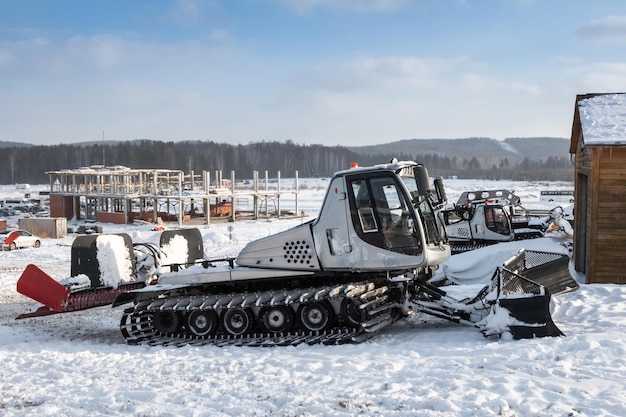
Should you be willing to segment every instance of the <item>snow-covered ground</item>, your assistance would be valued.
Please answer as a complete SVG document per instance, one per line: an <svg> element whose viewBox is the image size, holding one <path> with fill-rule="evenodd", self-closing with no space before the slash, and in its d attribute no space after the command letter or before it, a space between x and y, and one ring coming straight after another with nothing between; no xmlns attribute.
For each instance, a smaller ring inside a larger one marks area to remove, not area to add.
<svg viewBox="0 0 626 417"><path fill-rule="evenodd" d="M70 275L70 248L74 235L60 240L44 239L41 248L0 253L0 414L4 416L282 416L573 416L626 416L626 286L582 284L579 290L552 298L552 318L567 337L512 341L484 338L477 330L426 316L415 316L391 326L369 341L356 345L259 348L241 347L154 347L126 345L118 327L122 308L103 307L79 312L19 320L14 319L35 303L16 292L16 281L28 263L34 263L58 280ZM207 257L234 256L247 242L300 224L300 219L273 221L248 221L200 226ZM515 190L526 207L543 207L538 194L541 189L571 189L573 184L447 180L448 199L454 201L463 190L505 188ZM156 241L158 236L149 225L119 226L104 224L104 233L127 231L134 241ZM300 194L301 204L309 219L315 216L325 191L310 186ZM555 238L534 239L534 248L563 248ZM15 193L11 186L1 186L0 195ZM448 268L458 268L458 255L450 259ZM478 251L472 261L479 265Z"/></svg>

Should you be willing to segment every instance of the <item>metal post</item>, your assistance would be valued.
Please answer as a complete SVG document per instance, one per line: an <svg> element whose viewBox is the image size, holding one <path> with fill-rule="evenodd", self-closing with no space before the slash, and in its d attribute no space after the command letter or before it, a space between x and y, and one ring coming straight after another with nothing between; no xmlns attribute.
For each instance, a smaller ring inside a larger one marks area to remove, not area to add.
<svg viewBox="0 0 626 417"><path fill-rule="evenodd" d="M233 169L231 172L231 201L231 215L233 223L236 219L235 210L235 197L234 199L235 192L234 194L235 188L235 172Z"/></svg>
<svg viewBox="0 0 626 417"><path fill-rule="evenodd" d="M269 217L268 196L269 190L269 181L268 172L266 169L265 174L265 203L266 217Z"/></svg>
<svg viewBox="0 0 626 417"><path fill-rule="evenodd" d="M281 183L281 173L279 170L277 173L277 215L279 219L281 215L280 205L280 201Z"/></svg>
<svg viewBox="0 0 626 417"><path fill-rule="evenodd" d="M298 214L298 195L299 191L298 178L298 170L296 170L295 173L295 213Z"/></svg>
<svg viewBox="0 0 626 417"><path fill-rule="evenodd" d="M210 172L204 170L203 175L204 173L204 177L205 199L205 204L203 205L203 209L205 209L206 221L206 225L210 224L210 200L209 196L210 190Z"/></svg>
<svg viewBox="0 0 626 417"><path fill-rule="evenodd" d="M178 190L179 212L178 218L179 222L179 227L182 227L183 223L184 209L182 193L182 189L184 181L183 178L183 173L182 171L178 173Z"/></svg>
<svg viewBox="0 0 626 417"><path fill-rule="evenodd" d="M253 215L255 220L258 219L259 214L259 210L258 203L259 205L259 200L258 191L259 193L258 184L258 171L254 170L256 171L253 171L253 192L254 190L253 199Z"/></svg>

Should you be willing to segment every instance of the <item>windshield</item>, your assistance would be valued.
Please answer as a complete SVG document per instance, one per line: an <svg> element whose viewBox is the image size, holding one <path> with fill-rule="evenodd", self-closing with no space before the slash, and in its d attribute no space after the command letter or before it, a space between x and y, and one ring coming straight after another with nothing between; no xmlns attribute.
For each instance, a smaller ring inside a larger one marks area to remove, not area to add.
<svg viewBox="0 0 626 417"><path fill-rule="evenodd" d="M439 221L438 223L437 214L433 209L430 199L426 196L419 196L418 187L415 176L405 168L400 174L403 181L410 193L413 206L418 210L426 236L427 243L434 244L440 244L443 240L444 233L443 231L445 226Z"/></svg>
<svg viewBox="0 0 626 417"><path fill-rule="evenodd" d="M432 207L428 198L422 197L418 207L419 212L420 212L424 229L425 230L427 243L438 244L443 241L442 234L438 225L437 219L437 215L432 208Z"/></svg>

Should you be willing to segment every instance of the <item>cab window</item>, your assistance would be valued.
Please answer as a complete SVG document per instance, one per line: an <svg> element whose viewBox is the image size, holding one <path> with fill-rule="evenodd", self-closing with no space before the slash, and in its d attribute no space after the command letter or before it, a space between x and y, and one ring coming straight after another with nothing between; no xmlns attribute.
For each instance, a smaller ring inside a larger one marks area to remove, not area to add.
<svg viewBox="0 0 626 417"><path fill-rule="evenodd" d="M508 217L503 208L499 207L485 206L485 219L486 227L490 230L496 233L505 235L509 235L511 232L509 225Z"/></svg>
<svg viewBox="0 0 626 417"><path fill-rule="evenodd" d="M368 243L392 251L412 255L416 255L421 252L421 241L416 227L414 213L395 177L391 175L381 176L377 174L353 179L349 181L351 193L350 197L353 226L359 236Z"/></svg>
<svg viewBox="0 0 626 417"><path fill-rule="evenodd" d="M356 211L358 215L359 225L363 233L369 233L378 232L378 228L374 211L365 179L352 182L352 187L353 193L356 197L355 199Z"/></svg>

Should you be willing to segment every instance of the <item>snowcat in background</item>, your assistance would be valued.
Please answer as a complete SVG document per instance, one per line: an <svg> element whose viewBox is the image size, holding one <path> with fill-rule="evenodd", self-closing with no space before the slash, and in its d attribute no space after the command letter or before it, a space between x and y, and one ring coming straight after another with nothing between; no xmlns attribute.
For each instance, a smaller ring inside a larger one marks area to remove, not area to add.
<svg viewBox="0 0 626 417"><path fill-rule="evenodd" d="M563 335L552 321L549 310L550 292L547 288L522 276L526 269L524 260L515 268L498 267L490 283L474 296L458 300L428 282L439 265L449 259L450 251L440 210L446 202L442 180L436 179L433 191L425 166L414 162L394 162L368 167L355 167L336 173L329 184L318 218L293 228L249 243L234 259L203 259L170 265L172 271L155 274L150 280L158 276L158 283L117 294L112 306L132 305L124 308L119 328L128 343L178 345L188 344L247 345L292 345L302 343L338 344L365 340L407 314L417 311L476 327L486 336L508 334L515 338Z"/></svg>
<svg viewBox="0 0 626 417"><path fill-rule="evenodd" d="M460 253L497 243L510 241L543 237L547 226L546 219L531 216L529 211L521 206L519 197L504 188L497 190L483 190L463 192L454 206L445 208L442 212L452 253Z"/></svg>

